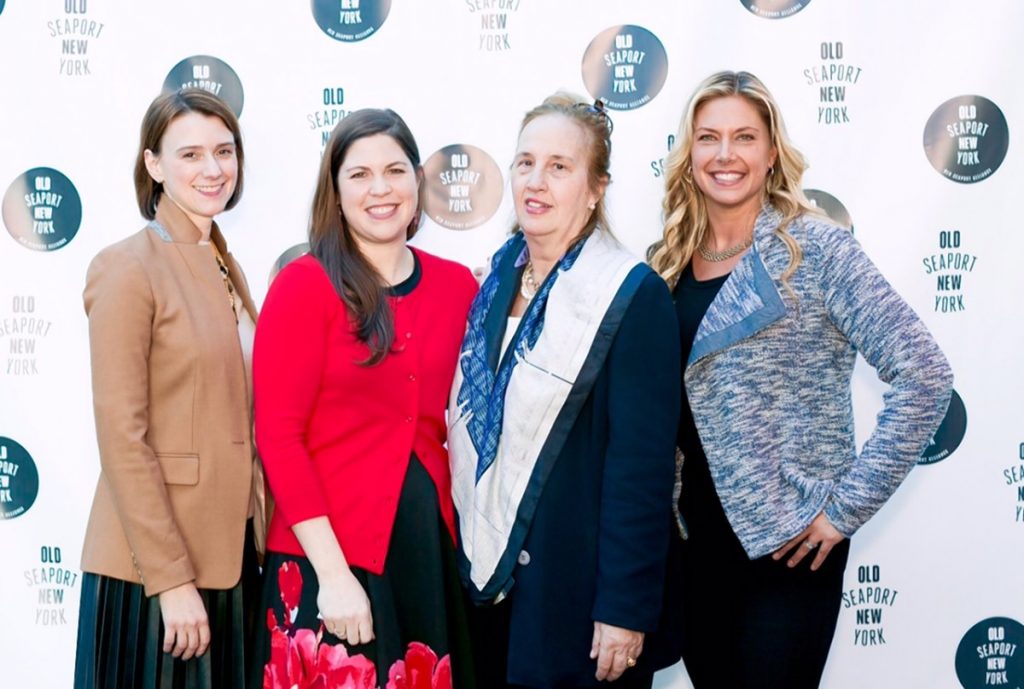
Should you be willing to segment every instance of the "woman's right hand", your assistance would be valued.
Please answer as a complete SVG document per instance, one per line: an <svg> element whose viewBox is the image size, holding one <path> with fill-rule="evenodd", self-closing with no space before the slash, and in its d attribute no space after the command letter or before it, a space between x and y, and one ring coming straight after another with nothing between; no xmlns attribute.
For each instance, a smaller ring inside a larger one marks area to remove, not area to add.
<svg viewBox="0 0 1024 689"><path fill-rule="evenodd" d="M366 644L374 639L370 605L366 593L350 569L327 516L319 516L293 524L292 529L315 570L319 586L317 601L320 616L327 631L350 645Z"/></svg>
<svg viewBox="0 0 1024 689"><path fill-rule="evenodd" d="M211 634L205 605L194 583L189 582L157 594L164 625L163 652L170 653L176 658L187 660L204 654L209 646Z"/></svg>
<svg viewBox="0 0 1024 689"><path fill-rule="evenodd" d="M319 579L319 591L317 599L320 615L328 632L351 645L358 645L370 642L374 639L372 617L368 597L357 579L352 574L347 568L339 574Z"/></svg>

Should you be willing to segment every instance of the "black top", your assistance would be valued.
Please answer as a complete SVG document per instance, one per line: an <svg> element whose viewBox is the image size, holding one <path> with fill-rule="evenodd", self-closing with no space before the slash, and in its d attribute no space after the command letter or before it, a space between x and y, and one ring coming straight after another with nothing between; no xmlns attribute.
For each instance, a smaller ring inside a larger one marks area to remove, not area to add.
<svg viewBox="0 0 1024 689"><path fill-rule="evenodd" d="M688 528L690 543L701 542L733 535L721 505L710 474L708 464L690 408L684 379L682 387L682 401L677 441L684 458L679 508ZM683 375L700 324L707 310L728 278L729 274L699 282L692 272L692 264L688 264L679 279L673 295L679 324L683 367Z"/></svg>
<svg viewBox="0 0 1024 689"><path fill-rule="evenodd" d="M414 268L410 276L401 282L395 285L387 287L385 291L388 296L395 297L402 297L407 296L414 290L421 280L422 274L422 270L419 258L414 250L412 251L414 262Z"/></svg>

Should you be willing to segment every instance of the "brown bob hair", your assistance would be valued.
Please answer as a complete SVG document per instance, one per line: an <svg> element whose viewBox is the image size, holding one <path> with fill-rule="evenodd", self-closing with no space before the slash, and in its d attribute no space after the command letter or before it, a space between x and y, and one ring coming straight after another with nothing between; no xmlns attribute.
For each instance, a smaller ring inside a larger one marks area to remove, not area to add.
<svg viewBox="0 0 1024 689"><path fill-rule="evenodd" d="M149 150L159 157L162 138L168 127L175 119L188 113L196 113L219 118L233 135L238 167L237 177L234 190L226 205L226 209L231 209L239 202L243 187L244 152L240 127L237 117L227 104L209 92L194 87L160 95L149 106L143 118L140 133L140 140L134 168L134 179L137 201L142 216L150 220L155 217L156 208L164 186L150 176L145 163L145 151Z"/></svg>

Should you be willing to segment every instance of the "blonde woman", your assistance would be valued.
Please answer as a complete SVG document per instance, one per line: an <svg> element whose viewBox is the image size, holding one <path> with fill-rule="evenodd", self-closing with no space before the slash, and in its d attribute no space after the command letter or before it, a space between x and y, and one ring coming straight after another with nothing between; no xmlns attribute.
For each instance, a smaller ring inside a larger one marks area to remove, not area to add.
<svg viewBox="0 0 1024 689"><path fill-rule="evenodd" d="M879 272L847 229L834 226L813 208L800 191L805 159L790 143L775 99L755 76L745 72L719 72L702 81L689 102L668 164L664 238L650 249L651 264L673 289L682 343L683 393L678 442L682 453L678 505L683 542L683 657L695 687L817 687L835 628L850 537L881 508L914 465L941 420L949 400L952 378L948 363L924 325ZM855 445L850 381L858 351L890 387L878 423L859 454Z"/></svg>

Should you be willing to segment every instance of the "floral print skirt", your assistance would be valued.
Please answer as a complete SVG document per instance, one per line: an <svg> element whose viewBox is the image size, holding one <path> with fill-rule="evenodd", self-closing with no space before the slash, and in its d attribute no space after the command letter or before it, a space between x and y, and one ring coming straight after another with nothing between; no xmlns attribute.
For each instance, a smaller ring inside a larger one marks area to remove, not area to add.
<svg viewBox="0 0 1024 689"><path fill-rule="evenodd" d="M414 673L427 680L427 688L452 686L456 689L474 688L465 605L458 574L455 549L441 516L435 485L418 459L413 455L404 481L384 569L379 576L353 566L352 571L366 592L371 606L375 640L365 645L349 645L326 631L318 617L316 573L307 557L268 551L264 564L261 608L265 622L256 623L254 664L249 684L270 689L315 686L318 677L308 675L321 673L328 688L342 678L359 678L359 687L421 687L401 681L405 666L431 669Z"/></svg>
<svg viewBox="0 0 1024 689"><path fill-rule="evenodd" d="M74 683L74 689L245 689L245 675L251 663L249 643L257 612L259 574L251 521L247 530L241 581L230 590L199 590L207 611L211 633L210 647L203 656L184 661L162 652L164 632L158 596L146 597L142 585L88 572L83 574Z"/></svg>

